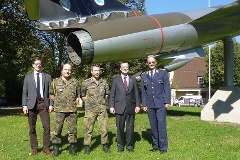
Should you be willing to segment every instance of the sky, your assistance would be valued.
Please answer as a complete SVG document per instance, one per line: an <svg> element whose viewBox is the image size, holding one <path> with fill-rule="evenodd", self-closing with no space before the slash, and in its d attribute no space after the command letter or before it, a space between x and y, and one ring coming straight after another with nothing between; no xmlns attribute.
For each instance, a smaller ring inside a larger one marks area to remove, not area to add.
<svg viewBox="0 0 240 160"><path fill-rule="evenodd" d="M210 2L210 6L215 6L226 5L236 1L237 0L165 0L145 0L145 4L148 15L166 13L171 12L175 12L192 10L206 8L209 6L209 2ZM240 36L239 36L235 38L238 40L236 41L240 42Z"/></svg>
<svg viewBox="0 0 240 160"><path fill-rule="evenodd" d="M210 6L213 6L226 5L236 1L234 0L166 0L167 1L161 0L145 0L145 4L148 14L155 14L173 12L183 11L192 10L206 8L209 6L209 1L210 1Z"/></svg>

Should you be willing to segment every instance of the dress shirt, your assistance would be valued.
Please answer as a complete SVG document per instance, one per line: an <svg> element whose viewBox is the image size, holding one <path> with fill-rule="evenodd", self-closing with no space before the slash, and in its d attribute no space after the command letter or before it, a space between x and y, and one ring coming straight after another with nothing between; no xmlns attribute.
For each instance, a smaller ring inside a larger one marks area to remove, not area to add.
<svg viewBox="0 0 240 160"><path fill-rule="evenodd" d="M151 78L151 71L152 71L152 75L153 77L156 71L156 67L155 69L151 70L149 70L149 75Z"/></svg>
<svg viewBox="0 0 240 160"><path fill-rule="evenodd" d="M43 97L43 91L42 78L42 72L38 72L34 71L34 76L36 88L37 88L37 73L39 73L40 83L40 93L42 99Z"/></svg>
<svg viewBox="0 0 240 160"><path fill-rule="evenodd" d="M130 76L126 75L127 86L129 86L129 77ZM122 79L122 80L124 84L124 77L125 77L122 73L121 75Z"/></svg>

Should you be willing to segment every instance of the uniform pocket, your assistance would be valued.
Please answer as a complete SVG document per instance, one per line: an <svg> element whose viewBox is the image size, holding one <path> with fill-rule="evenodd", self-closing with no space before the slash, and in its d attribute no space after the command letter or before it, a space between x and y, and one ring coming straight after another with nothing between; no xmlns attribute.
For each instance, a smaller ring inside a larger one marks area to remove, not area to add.
<svg viewBox="0 0 240 160"><path fill-rule="evenodd" d="M159 85L160 84L163 84L163 81L162 80L158 80Z"/></svg>

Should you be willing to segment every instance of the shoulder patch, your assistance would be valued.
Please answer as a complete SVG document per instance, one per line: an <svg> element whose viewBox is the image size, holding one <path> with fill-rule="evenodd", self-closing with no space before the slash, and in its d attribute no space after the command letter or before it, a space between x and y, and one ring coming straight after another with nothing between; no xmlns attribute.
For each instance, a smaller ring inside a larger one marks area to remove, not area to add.
<svg viewBox="0 0 240 160"><path fill-rule="evenodd" d="M142 72L141 76L142 75L148 74L148 71L144 71L146 72Z"/></svg>
<svg viewBox="0 0 240 160"><path fill-rule="evenodd" d="M91 80L91 78L87 78L89 79L85 79L84 82L87 82Z"/></svg>
<svg viewBox="0 0 240 160"><path fill-rule="evenodd" d="M74 78L73 77L73 81L78 82L78 80Z"/></svg>

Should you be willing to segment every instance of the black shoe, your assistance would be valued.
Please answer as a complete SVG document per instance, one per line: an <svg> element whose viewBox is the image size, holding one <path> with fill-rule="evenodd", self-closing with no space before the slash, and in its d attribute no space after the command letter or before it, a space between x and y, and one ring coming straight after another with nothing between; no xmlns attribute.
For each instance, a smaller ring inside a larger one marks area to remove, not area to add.
<svg viewBox="0 0 240 160"><path fill-rule="evenodd" d="M59 145L55 144L53 146L53 156L55 157L59 156Z"/></svg>
<svg viewBox="0 0 240 160"><path fill-rule="evenodd" d="M160 151L160 154L164 154L168 152L166 150L164 151Z"/></svg>
<svg viewBox="0 0 240 160"><path fill-rule="evenodd" d="M134 149L127 149L128 152L134 152Z"/></svg>
<svg viewBox="0 0 240 160"><path fill-rule="evenodd" d="M69 149L69 153L72 155L76 156L77 155L76 151L75 147L76 148L74 143L71 143Z"/></svg>
<svg viewBox="0 0 240 160"><path fill-rule="evenodd" d="M90 154L90 146L89 145L85 145L84 148L84 154Z"/></svg>
<svg viewBox="0 0 240 160"><path fill-rule="evenodd" d="M150 150L148 151L155 152L159 150L157 148L153 148Z"/></svg>
<svg viewBox="0 0 240 160"><path fill-rule="evenodd" d="M103 150L105 153L109 153L109 148L107 144L104 144L103 146Z"/></svg>
<svg viewBox="0 0 240 160"><path fill-rule="evenodd" d="M125 150L123 149L118 148L118 152L123 152Z"/></svg>

